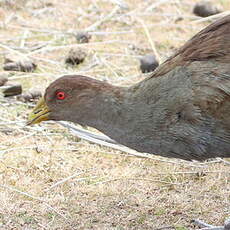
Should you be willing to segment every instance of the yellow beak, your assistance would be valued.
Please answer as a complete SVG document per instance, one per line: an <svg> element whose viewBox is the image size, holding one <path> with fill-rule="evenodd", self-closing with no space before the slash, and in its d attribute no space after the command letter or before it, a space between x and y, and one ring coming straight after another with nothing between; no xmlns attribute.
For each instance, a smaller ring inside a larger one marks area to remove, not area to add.
<svg viewBox="0 0 230 230"><path fill-rule="evenodd" d="M50 111L46 103L45 102L44 98L42 97L38 102L36 106L30 114L29 113L27 124L28 125L36 124L46 120L49 120L49 115Z"/></svg>

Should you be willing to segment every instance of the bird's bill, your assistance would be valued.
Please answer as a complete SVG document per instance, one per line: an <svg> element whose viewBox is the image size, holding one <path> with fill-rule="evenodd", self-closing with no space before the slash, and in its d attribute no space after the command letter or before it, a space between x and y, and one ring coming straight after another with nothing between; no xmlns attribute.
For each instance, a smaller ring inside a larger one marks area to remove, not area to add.
<svg viewBox="0 0 230 230"><path fill-rule="evenodd" d="M28 118L27 125L30 125L39 123L43 121L49 120L49 117L50 111L44 99L44 97L42 97L38 102L36 106L33 110L29 115Z"/></svg>

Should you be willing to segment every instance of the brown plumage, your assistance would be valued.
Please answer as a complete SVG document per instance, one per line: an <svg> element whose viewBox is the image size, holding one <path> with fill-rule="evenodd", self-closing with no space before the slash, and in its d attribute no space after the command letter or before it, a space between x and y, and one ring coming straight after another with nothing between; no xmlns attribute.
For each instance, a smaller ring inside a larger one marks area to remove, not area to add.
<svg viewBox="0 0 230 230"><path fill-rule="evenodd" d="M47 89L44 97L31 114L29 120L30 125L45 120L65 120L75 122L79 124L91 126L96 128L118 142L138 151L151 153L167 157L172 157L190 160L203 160L215 157L230 157L230 28L230 14L205 28L190 40L171 57L156 69L152 76L130 87L119 87L83 76L63 76L52 83Z"/></svg>

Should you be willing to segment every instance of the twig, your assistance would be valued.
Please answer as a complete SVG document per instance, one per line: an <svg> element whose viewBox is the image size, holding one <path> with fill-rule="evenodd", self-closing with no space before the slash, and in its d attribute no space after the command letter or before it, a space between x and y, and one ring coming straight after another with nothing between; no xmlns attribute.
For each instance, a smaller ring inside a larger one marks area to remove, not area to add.
<svg viewBox="0 0 230 230"><path fill-rule="evenodd" d="M113 53L101 52L99 51L96 53L102 55L106 56L110 56L121 57L136 58L137 60L137 58L141 58L143 56L139 55L126 54L120 53ZM122 68L124 68L123 66Z"/></svg>
<svg viewBox="0 0 230 230"><path fill-rule="evenodd" d="M0 43L0 47L1 47L11 52L16 54L25 58L26 56L26 55L22 53L11 48L10 47Z"/></svg>
<svg viewBox="0 0 230 230"><path fill-rule="evenodd" d="M79 172L81 173L78 172L76 173L75 173L72 175L61 180L57 182L51 186L50 186L49 190L53 189L55 187L67 182L68 181L72 179L77 176L81 175L82 174L86 172Z"/></svg>
<svg viewBox="0 0 230 230"><path fill-rule="evenodd" d="M119 6L115 6L114 9L110 12L111 13L105 16L105 17L100 19L100 20L96 22L92 25L85 29L86 32L87 30L87 32L96 30L98 27L106 21L110 20L118 11L120 8Z"/></svg>
<svg viewBox="0 0 230 230"><path fill-rule="evenodd" d="M111 71L111 72L117 79L119 77L115 70L111 67L111 65L108 61L107 62L105 58L98 58L98 60L100 60L104 66L106 66L109 71Z"/></svg>
<svg viewBox="0 0 230 230"><path fill-rule="evenodd" d="M0 155L3 155L8 152L15 150L22 150L20 149L24 150L29 149L34 149L38 146L33 145L33 146L20 147L10 148L0 151Z"/></svg>
<svg viewBox="0 0 230 230"><path fill-rule="evenodd" d="M172 226L165 226L153 229L154 230L158 230L171 229L175 229L175 227L171 225Z"/></svg>
<svg viewBox="0 0 230 230"><path fill-rule="evenodd" d="M76 134L80 136L84 139L84 138L88 138L91 140L95 139L100 140L104 142L108 142L108 143L120 145L118 143L106 136L101 134L101 135L96 134L85 130L80 128L78 128L75 126L70 124L70 123L62 121L60 121L56 123L60 124L65 127L69 129ZM90 139L91 137L92 139Z"/></svg>
<svg viewBox="0 0 230 230"><path fill-rule="evenodd" d="M24 48L26 39L28 38L29 30L28 32L27 28L23 34L22 39L21 37L20 48Z"/></svg>
<svg viewBox="0 0 230 230"><path fill-rule="evenodd" d="M11 166L7 165L3 160L0 160L1 163L7 168L9 168L15 170L24 172L24 170L20 168L18 168Z"/></svg>
<svg viewBox="0 0 230 230"><path fill-rule="evenodd" d="M64 49L71 48L88 46L92 46L96 47L94 46L99 45L110 44L117 43L126 44L130 44L130 42L129 41L115 40L107 40L109 41L95 42L88 43L76 44L65 45L55 46L51 46L42 48L29 53L28 56L31 56L35 54L44 52L45 51L52 51Z"/></svg>
<svg viewBox="0 0 230 230"><path fill-rule="evenodd" d="M224 12L213 15L203 18L193 21L193 23L198 23L205 22L211 20L215 20L222 17L226 16L230 14L230 11L224 11Z"/></svg>
<svg viewBox="0 0 230 230"><path fill-rule="evenodd" d="M151 11L155 8L167 2L174 1L172 0L161 0L156 2L155 2L146 9L146 11Z"/></svg>
<svg viewBox="0 0 230 230"><path fill-rule="evenodd" d="M36 77L44 77L44 73L28 73L30 74L25 74L11 77L10 76L8 80L10 81L10 80L25 79L34 77L38 78ZM45 76L48 76L54 78L52 77L56 77L56 75L52 73L45 73Z"/></svg>
<svg viewBox="0 0 230 230"><path fill-rule="evenodd" d="M142 19L136 17L137 21L142 25L148 39L154 54L157 60L161 63L161 59L156 49L156 47L151 37L148 29L146 25Z"/></svg>
<svg viewBox="0 0 230 230"><path fill-rule="evenodd" d="M7 24L8 24L14 19L15 15L15 13L12 13L7 17L6 18L3 22L3 24L6 28Z"/></svg>
<svg viewBox="0 0 230 230"><path fill-rule="evenodd" d="M137 181L139 180L144 181L157 182L165 184L174 185L182 185L179 183L175 183L158 180L156 180L145 178L113 178L115 179L111 179L98 182L92 184L94 184L94 185L107 183L110 182L121 180L132 180Z"/></svg>
<svg viewBox="0 0 230 230"><path fill-rule="evenodd" d="M120 8L127 10L129 8L127 3L122 0L108 0L114 4L118 5Z"/></svg>
<svg viewBox="0 0 230 230"><path fill-rule="evenodd" d="M224 228L226 227L224 226L214 226L206 223L202 221L197 219L198 220L194 220L194 224L199 226L200 227L202 228L199 230L228 230Z"/></svg>
<svg viewBox="0 0 230 230"><path fill-rule="evenodd" d="M225 174L230 174L230 172L224 171L203 171L199 172L195 171L196 172L190 171L185 171L183 172L175 172L161 173L157 173L157 175L166 175L170 174L170 175L185 174L194 174L205 173L203 174L208 173L218 173L223 174L227 173Z"/></svg>
<svg viewBox="0 0 230 230"><path fill-rule="evenodd" d="M75 29L74 31L50 30L44 30L31 27L30 27L10 25L8 26L10 27L21 30L25 28L27 28L29 30L41 33L43 33L55 35L62 35L64 34L74 36L76 33ZM143 26L135 25L130 30L112 31L89 31L88 33L91 35L104 35L104 36L112 34L116 35L117 34L125 34L136 33L135 29L141 28ZM162 27L183 28L188 28L188 29L192 27L191 25L181 25L173 24L166 22L162 22L158 23L153 23L146 25L147 28L158 27ZM177 14L167 13L156 13L155 11L154 15L159 16L169 17L173 17L177 16ZM150 15L151 17L152 13L151 12L147 13L144 12L144 13L131 14L131 16L146 16ZM196 17L195 17L183 15L184 18L193 19L193 20L198 18ZM5 40L3 41L19 40L22 38L12 38L10 39ZM36 38L36 36L40 36L41 35L38 35L29 37L27 38ZM125 13L124 15L121 16L125 16Z"/></svg>
<svg viewBox="0 0 230 230"><path fill-rule="evenodd" d="M0 184L0 188L1 187L5 189L13 191L25 196L30 198L34 200L36 200L43 203L46 206L52 210L60 216L66 220L69 220L66 217L57 210L51 206L45 201L42 199L38 197L36 197L26 192L21 191L15 188L10 187L5 185Z"/></svg>
<svg viewBox="0 0 230 230"><path fill-rule="evenodd" d="M230 162L225 160L221 158L217 158L218 161L221 162L222 162L227 165L230 165Z"/></svg>
<svg viewBox="0 0 230 230"><path fill-rule="evenodd" d="M213 225L208 224L198 219L196 219L195 221L194 219L194 224L195 224L200 227L213 227Z"/></svg>

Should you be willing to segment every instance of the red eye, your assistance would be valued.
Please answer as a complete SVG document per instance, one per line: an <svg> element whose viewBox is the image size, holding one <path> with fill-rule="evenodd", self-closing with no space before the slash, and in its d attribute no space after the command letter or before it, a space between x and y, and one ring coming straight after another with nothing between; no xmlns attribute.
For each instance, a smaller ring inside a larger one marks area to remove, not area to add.
<svg viewBox="0 0 230 230"><path fill-rule="evenodd" d="M56 93L56 98L59 100L64 100L66 96L65 93L66 92L60 91Z"/></svg>

